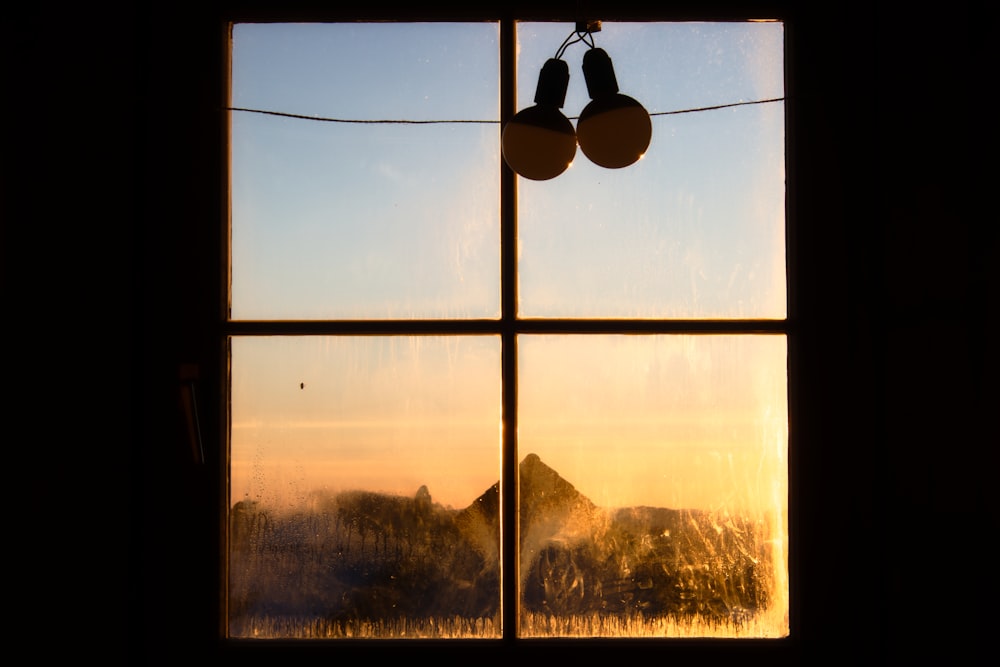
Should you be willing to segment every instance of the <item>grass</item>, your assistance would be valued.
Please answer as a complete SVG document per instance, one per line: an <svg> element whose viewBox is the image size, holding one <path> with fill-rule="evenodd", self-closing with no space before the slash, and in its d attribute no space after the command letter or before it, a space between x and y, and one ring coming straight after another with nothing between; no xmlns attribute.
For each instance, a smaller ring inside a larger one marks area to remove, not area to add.
<svg viewBox="0 0 1000 667"><path fill-rule="evenodd" d="M457 616L449 618L368 620L355 619L345 622L316 617L265 617L247 616L231 627L231 637L254 639L284 638L291 639L491 639L500 638L500 624L497 618L465 618ZM758 616L736 621L721 622L698 616L645 617L639 614L625 615L597 614L560 616L526 612L521 615L520 638L747 638L780 637L783 633L777 632Z"/></svg>
<svg viewBox="0 0 1000 667"><path fill-rule="evenodd" d="M499 562L458 529L453 513L400 501L363 496L340 496L321 506L290 514L276 513L254 503L234 506L229 555L229 635L234 638L287 639L485 639L501 637ZM643 510L618 517L597 541L584 541L572 546L545 546L523 573L519 637L630 637L769 638L788 634L783 584L775 579L777 554L770 551L769 533L761 523L743 518L662 510ZM358 500L366 502L362 511L355 511Z"/></svg>
<svg viewBox="0 0 1000 667"><path fill-rule="evenodd" d="M458 616L446 618L411 619L405 618L372 620L356 619L341 621L318 617L301 617L247 616L230 625L231 637L240 638L337 639L438 639L499 638L499 618L466 618Z"/></svg>

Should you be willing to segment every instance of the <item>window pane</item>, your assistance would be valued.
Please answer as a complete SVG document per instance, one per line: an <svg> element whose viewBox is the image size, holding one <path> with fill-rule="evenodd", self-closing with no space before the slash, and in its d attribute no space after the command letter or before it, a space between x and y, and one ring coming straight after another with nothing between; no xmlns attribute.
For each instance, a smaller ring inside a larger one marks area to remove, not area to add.
<svg viewBox="0 0 1000 667"><path fill-rule="evenodd" d="M593 39L610 56L621 93L639 101L652 115L652 143L641 161L620 170L594 166L579 149L571 169L548 182L518 178L519 284L521 316L593 317L778 318L785 317L784 102L756 104L692 113L656 115L674 111L783 97L783 26L779 23L606 23ZM552 57L568 33L566 24L531 23L518 25L518 108L530 107L542 63ZM563 113L574 120L590 100L580 64L587 45L574 43L564 54L571 75Z"/></svg>
<svg viewBox="0 0 1000 667"><path fill-rule="evenodd" d="M500 348L497 336L466 337L242 337L232 339L231 494L229 629L233 637L490 637L499 636L499 546L497 490L501 447Z"/></svg>
<svg viewBox="0 0 1000 667"><path fill-rule="evenodd" d="M499 129L498 26L494 24L237 24L233 36L232 107L350 120L472 120L485 122L431 124L322 122L239 111L232 112L232 315L234 319L496 317L499 311Z"/></svg>
<svg viewBox="0 0 1000 667"><path fill-rule="evenodd" d="M787 534L787 409L786 340L780 335L530 336L519 338L520 562L521 634L528 636L571 635L598 636L718 636L777 637L788 633Z"/></svg>

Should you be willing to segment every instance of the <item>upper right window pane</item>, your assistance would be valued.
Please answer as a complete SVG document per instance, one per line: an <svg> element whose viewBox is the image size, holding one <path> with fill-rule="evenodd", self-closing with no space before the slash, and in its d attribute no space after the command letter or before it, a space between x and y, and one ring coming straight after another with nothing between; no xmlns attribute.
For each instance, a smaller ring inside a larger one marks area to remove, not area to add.
<svg viewBox="0 0 1000 667"><path fill-rule="evenodd" d="M549 182L518 179L519 283L519 316L532 317L782 319L786 314L785 241L785 120L783 57L784 27L778 22L692 23L613 23L594 35L596 44L610 55L620 92L639 101L652 115L652 140L643 160L625 169L606 169L593 164L578 150L572 168ZM566 37L566 24L522 23L518 26L518 108L531 105L541 67ZM571 76L563 112L573 121L590 100L580 64L586 45L575 44L564 53Z"/></svg>

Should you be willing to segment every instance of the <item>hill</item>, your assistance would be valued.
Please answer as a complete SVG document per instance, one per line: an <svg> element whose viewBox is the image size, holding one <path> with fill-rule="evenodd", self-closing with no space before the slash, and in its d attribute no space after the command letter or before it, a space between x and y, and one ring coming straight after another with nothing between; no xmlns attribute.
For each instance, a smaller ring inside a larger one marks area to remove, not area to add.
<svg viewBox="0 0 1000 667"><path fill-rule="evenodd" d="M339 623L392 619L452 618L497 619L500 597L500 482L495 483L461 511L434 504L426 486L410 498L363 491L342 492L323 499L296 516L279 516L243 502L234 507L231 535L231 609L235 620L266 615L327 618ZM519 465L520 574L522 613L567 617L595 614L690 617L738 623L771 605L775 584L765 527L745 517L657 507L600 508L534 454L528 454Z"/></svg>

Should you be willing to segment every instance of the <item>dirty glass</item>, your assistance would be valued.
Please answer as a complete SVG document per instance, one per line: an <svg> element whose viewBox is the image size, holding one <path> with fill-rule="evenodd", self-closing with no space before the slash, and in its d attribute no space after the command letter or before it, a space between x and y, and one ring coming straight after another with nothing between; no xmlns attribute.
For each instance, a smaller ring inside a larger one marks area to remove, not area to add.
<svg viewBox="0 0 1000 667"><path fill-rule="evenodd" d="M773 335L531 336L519 341L520 559L521 633L526 636L782 636L787 633L787 395L785 338Z"/></svg>
<svg viewBox="0 0 1000 667"><path fill-rule="evenodd" d="M648 149L637 163L623 169L606 169L593 164L580 150L568 171L549 181L518 180L519 314L526 317L781 318L785 316L785 238L784 105L780 102L741 104L783 98L783 31L781 23L693 23L606 24L593 41L609 54L620 93L639 101L652 116L652 135ZM518 99L533 97L540 67L566 36L565 24L533 23L518 26ZM570 73L563 114L574 119L591 101L580 61L587 47L576 43L565 50ZM729 103L736 106L695 111Z"/></svg>
<svg viewBox="0 0 1000 667"><path fill-rule="evenodd" d="M487 637L499 634L499 527L494 487L500 472L500 431L499 342L496 337L243 337L232 340L232 383L229 581L229 632L235 637L400 637L404 636Z"/></svg>
<svg viewBox="0 0 1000 667"><path fill-rule="evenodd" d="M499 25L488 23L237 24L232 42L229 378L226 621L230 637L291 638L781 637L788 634L788 442L783 65L783 24L776 22L607 23L584 40L569 23L517 23L517 108L531 105L541 65L559 51L571 71L563 112L574 124L590 99L580 60L594 45L608 51L621 92L639 100L650 115L653 137L642 159L624 169L603 169L578 151L570 169L548 181L515 177L515 191L502 198ZM504 600L504 553L518 563L516 599ZM516 503L501 496L503 463L518 471ZM519 534L501 534L503 512L518 508ZM500 256L515 257L513 273L501 266ZM501 219L514 225L515 236L501 234ZM500 209L513 200L514 216Z"/></svg>
<svg viewBox="0 0 1000 667"><path fill-rule="evenodd" d="M232 318L237 319L496 317L499 312L499 106L497 26L493 24L358 24L239 24L234 27L231 101L234 108L254 110L232 112ZM309 122L296 114L331 119ZM424 122L440 120L479 121L456 123ZM292 114L278 116L257 111Z"/></svg>

